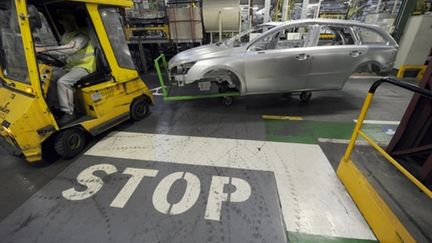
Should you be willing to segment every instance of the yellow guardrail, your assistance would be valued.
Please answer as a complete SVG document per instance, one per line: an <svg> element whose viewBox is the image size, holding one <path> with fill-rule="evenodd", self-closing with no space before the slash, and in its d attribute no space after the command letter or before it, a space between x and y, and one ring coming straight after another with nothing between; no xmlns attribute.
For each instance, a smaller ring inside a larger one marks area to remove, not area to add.
<svg viewBox="0 0 432 243"><path fill-rule="evenodd" d="M427 66L425 65L401 65L399 68L397 75L397 78L403 78L406 71L409 70L417 70L418 72L416 78L420 80L423 76L426 70Z"/></svg>
<svg viewBox="0 0 432 243"><path fill-rule="evenodd" d="M365 100L355 127L350 141L337 170L338 175L356 204L371 227L379 241L384 242L416 242L406 228L402 224L389 207L376 191L372 185L351 160L351 156L357 140L359 136L363 138L379 153L408 179L430 198L432 198L432 191L427 187L406 169L396 160L383 149L372 139L364 133L361 129L374 96L376 89L383 83L389 83L414 92L427 97L432 98L432 92L410 83L389 78L376 81L371 87Z"/></svg>

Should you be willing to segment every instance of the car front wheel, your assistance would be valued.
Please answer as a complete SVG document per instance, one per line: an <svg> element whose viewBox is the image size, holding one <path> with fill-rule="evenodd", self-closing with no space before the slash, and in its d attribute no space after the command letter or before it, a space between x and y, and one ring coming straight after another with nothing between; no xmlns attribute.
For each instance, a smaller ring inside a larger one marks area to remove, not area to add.
<svg viewBox="0 0 432 243"><path fill-rule="evenodd" d="M233 100L234 101L232 96L226 96L222 98L222 104L227 107L231 106L233 104Z"/></svg>

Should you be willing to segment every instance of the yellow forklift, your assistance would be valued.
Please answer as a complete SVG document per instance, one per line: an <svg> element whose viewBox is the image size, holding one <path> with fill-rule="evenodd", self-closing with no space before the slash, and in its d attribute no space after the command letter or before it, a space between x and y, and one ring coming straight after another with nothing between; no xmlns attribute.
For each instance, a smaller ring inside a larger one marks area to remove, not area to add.
<svg viewBox="0 0 432 243"><path fill-rule="evenodd" d="M1 145L15 154L22 154L30 162L40 161L44 152L51 153L55 151L59 156L66 159L75 157L83 151L86 145L86 138L90 135L95 136L129 119L142 121L149 113L149 107L154 101L151 92L138 75L127 46L120 13L121 8L134 6L131 0L70 0L66 1L14 0L0 0L0 135ZM65 11L74 14L80 27L86 30L91 40L96 61L96 71L80 79L74 86L75 111L78 115L76 120L64 125L60 125L47 99L47 94L50 87L53 70L64 65L63 61L53 56L35 52L37 46L58 45L62 32L61 25L55 21ZM49 142L53 146L46 146Z"/></svg>

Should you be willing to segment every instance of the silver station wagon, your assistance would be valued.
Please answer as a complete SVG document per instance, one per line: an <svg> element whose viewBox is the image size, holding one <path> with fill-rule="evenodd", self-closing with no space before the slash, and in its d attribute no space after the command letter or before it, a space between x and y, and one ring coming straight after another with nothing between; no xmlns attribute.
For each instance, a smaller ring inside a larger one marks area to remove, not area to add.
<svg viewBox="0 0 432 243"><path fill-rule="evenodd" d="M342 89L350 75L357 70L367 67L378 73L385 73L391 71L395 60L398 46L395 40L386 32L378 26L351 21L318 19L308 19L277 23L268 23L260 25L246 32L239 34L224 42L198 47L179 53L169 61L169 68L170 78L176 82L179 87L197 83L201 91L209 91L213 85L217 85L221 93L229 90L238 91L242 95L276 93L300 93L301 100L309 100L311 91L334 90Z"/></svg>

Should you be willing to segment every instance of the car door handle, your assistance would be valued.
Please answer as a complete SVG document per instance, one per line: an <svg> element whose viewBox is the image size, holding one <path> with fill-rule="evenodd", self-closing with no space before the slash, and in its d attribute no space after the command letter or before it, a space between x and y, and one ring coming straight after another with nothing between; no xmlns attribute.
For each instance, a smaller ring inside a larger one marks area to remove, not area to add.
<svg viewBox="0 0 432 243"><path fill-rule="evenodd" d="M259 51L259 52L256 53L258 54L263 54L267 53L263 51Z"/></svg>
<svg viewBox="0 0 432 243"><path fill-rule="evenodd" d="M351 51L350 54L350 56L355 57L357 57L361 55L363 53L359 51Z"/></svg>
<svg viewBox="0 0 432 243"><path fill-rule="evenodd" d="M307 60L310 56L311 55L305 54L298 54L296 57L296 59L300 61Z"/></svg>

